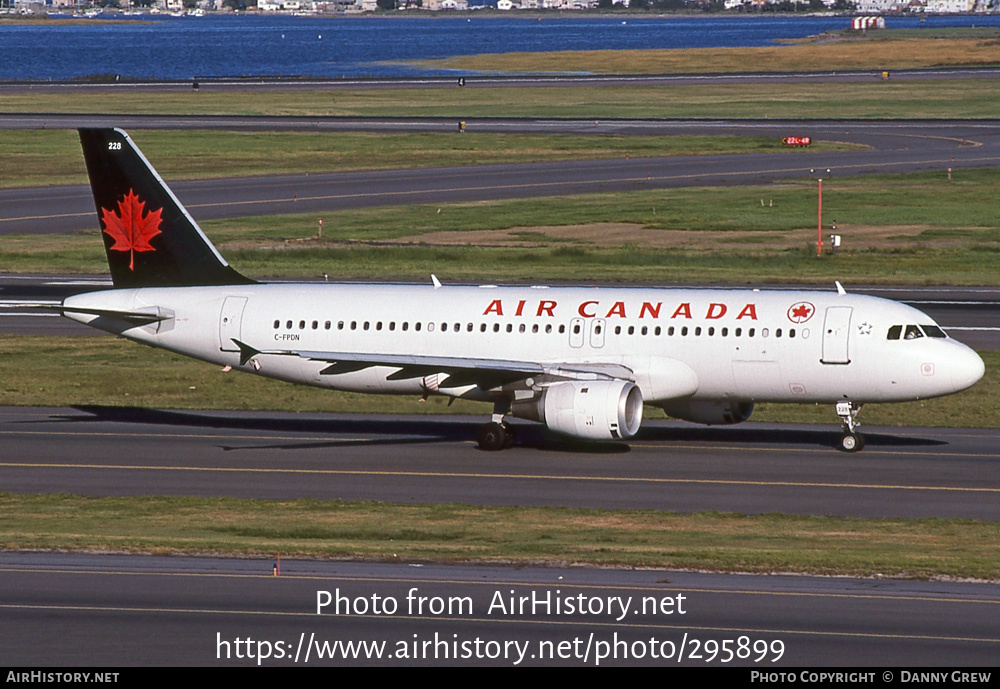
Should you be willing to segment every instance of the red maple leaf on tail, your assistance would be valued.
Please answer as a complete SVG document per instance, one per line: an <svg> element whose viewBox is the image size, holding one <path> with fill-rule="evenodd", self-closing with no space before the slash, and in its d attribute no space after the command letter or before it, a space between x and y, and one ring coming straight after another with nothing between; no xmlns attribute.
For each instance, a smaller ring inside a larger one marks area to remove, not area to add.
<svg viewBox="0 0 1000 689"><path fill-rule="evenodd" d="M115 243L111 246L111 250L130 252L130 270L134 270L134 253L156 251L149 243L150 239L161 233L160 226L162 209L143 214L146 203L140 200L132 189L118 203L118 213L102 207L102 220L105 226L104 232L114 239Z"/></svg>

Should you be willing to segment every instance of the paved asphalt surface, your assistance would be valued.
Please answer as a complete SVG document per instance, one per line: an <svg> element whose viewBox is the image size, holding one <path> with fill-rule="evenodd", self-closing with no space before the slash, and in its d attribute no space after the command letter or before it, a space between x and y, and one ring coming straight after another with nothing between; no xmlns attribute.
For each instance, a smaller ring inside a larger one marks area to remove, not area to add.
<svg viewBox="0 0 1000 689"><path fill-rule="evenodd" d="M855 151L814 152L807 149L767 155L708 155L442 167L415 169L271 176L254 178L167 182L198 220L293 213L316 213L375 206L458 202L693 186L763 184L783 179L810 178L817 169L820 175L833 176L954 169L1000 165L1000 120L968 121L801 121L539 120L470 119L468 131L530 131L606 133L755 135L781 137L792 135L863 144L872 148ZM87 185L0 189L0 234L62 233L97 228L96 211ZM45 116L60 127L120 123L128 128L143 127L197 128L209 121L217 126L336 131L359 130L455 130L453 119L251 118L121 116L69 116ZM7 116L0 128L15 126L12 120L23 116Z"/></svg>
<svg viewBox="0 0 1000 689"><path fill-rule="evenodd" d="M866 667L870 682L889 682L885 668L954 667L996 674L998 587L989 584L869 580L791 576L738 576L647 570L631 571L578 568L523 568L282 561L280 577L271 576L276 559L248 560L163 557L0 553L5 636L0 648L0 664L7 666L83 666L120 672L118 684L140 677L129 666L454 665L511 667L544 665L601 666L662 665L742 667L740 677L749 682L751 670L813 672L832 667ZM332 601L317 614L317 601L327 592Z"/></svg>
<svg viewBox="0 0 1000 689"><path fill-rule="evenodd" d="M862 82L883 81L882 70L843 70L817 72L801 71L797 72L696 74L606 75L595 74L450 76L366 78L313 78L291 79L284 77L212 78L197 80L198 88L202 92L260 90L350 90L448 87L479 88L566 87L619 85L720 84L815 82ZM123 92L192 92L195 81L126 81L113 82L66 82L32 81L0 82L0 94L33 93L89 93L98 92L111 94ZM1000 77L1000 67L945 67L892 70L892 81L974 79L995 79Z"/></svg>
<svg viewBox="0 0 1000 689"><path fill-rule="evenodd" d="M616 664L706 663L710 646L761 649L729 664L768 668L791 666L994 666L1000 637L997 585L577 569L448 567L361 563L285 563L282 577L270 577L271 561L0 553L1 606L6 628L0 656L3 665L250 665L247 637L292 656L305 641L387 641L393 660L350 659L335 664L513 664L514 642L528 643L524 664L595 664L599 651L620 649ZM491 455L477 451L471 439L478 419L173 412L100 408L70 409L0 408L0 485L12 492L70 492L94 495L167 494L358 498L411 502L461 501L476 504L539 504L867 516L1000 518L999 431L866 428L869 446L857 456L835 452L836 418L822 428L750 425L708 430L669 422L649 423L634 443L579 449L556 443L537 425L524 425L516 450ZM872 151L771 156L719 156L497 166L173 184L174 190L199 219L358 207L363 205L499 198L699 184L740 184L809 175L809 168L831 168L836 175L1000 164L1000 123L871 123L589 122L537 121L531 126L544 130L745 132L837 138L875 145ZM89 192L81 187L0 191L0 232L65 232L96 225ZM888 291L882 295L910 300L979 348L994 348L995 290ZM317 590L338 590L359 604L377 595L405 605L408 590L428 597L469 597L471 609L439 614L314 614ZM513 591L515 596L581 596L602 612L563 614L539 608L511 618L488 606ZM0 279L0 298L45 300L94 285L66 285L66 278L30 278L27 286ZM684 617L630 608L621 620L607 612L609 595L664 600L684 594L688 610ZM12 315L0 309L0 329L43 332L56 317ZM308 126L362 128L382 122L323 122ZM440 657L453 641L469 655L457 661ZM504 129L505 120L469 121L469 128ZM403 646L416 649L417 660L399 658ZM549 661L544 648L563 649L565 655ZM426 121L418 126L447 128L455 123Z"/></svg>
<svg viewBox="0 0 1000 689"><path fill-rule="evenodd" d="M787 426L750 422L734 427L706 427L664 420L648 420L631 442L576 445L560 440L537 424L516 420L519 443L512 451L493 453L477 450L475 436L481 417L355 415L144 410L115 407L44 408L0 408L0 483L6 491L22 493L64 492L99 496L167 494L276 499L305 498L427 503L560 506L611 509L651 509L687 512L715 510L758 514L772 512L882 518L954 517L1000 521L1000 430L864 427L867 443L863 453L847 454L835 450L840 426L831 408L829 426Z"/></svg>

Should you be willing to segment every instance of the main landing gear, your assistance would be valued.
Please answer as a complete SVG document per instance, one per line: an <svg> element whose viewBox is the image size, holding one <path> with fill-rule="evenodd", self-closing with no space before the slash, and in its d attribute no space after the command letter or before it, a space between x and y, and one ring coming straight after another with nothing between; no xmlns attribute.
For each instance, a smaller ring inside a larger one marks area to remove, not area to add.
<svg viewBox="0 0 1000 689"><path fill-rule="evenodd" d="M496 451L513 447L515 440L515 433L514 428L504 420L504 416L510 411L510 405L508 401L496 401L491 421L480 427L477 435L477 439L480 449L488 451Z"/></svg>
<svg viewBox="0 0 1000 689"><path fill-rule="evenodd" d="M856 452L861 450L864 446L864 436L855 431L859 425L856 420L856 416L860 412L861 406L848 401L837 402L836 410L841 419L844 429L839 442L839 448L846 452Z"/></svg>

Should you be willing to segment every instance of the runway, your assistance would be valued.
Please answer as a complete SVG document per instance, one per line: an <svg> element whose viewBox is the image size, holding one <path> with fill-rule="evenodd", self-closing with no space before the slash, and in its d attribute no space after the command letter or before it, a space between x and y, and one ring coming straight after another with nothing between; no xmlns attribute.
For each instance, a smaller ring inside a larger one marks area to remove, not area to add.
<svg viewBox="0 0 1000 689"><path fill-rule="evenodd" d="M107 407L57 408L0 407L0 485L15 493L71 493L85 495L189 495L271 499L302 498L387 501L397 503L448 503L582 507L600 509L648 509L690 512L709 510L755 514L774 512L856 517L1000 519L1000 430L865 427L867 445L864 452L849 456L834 449L840 426L832 413L829 426L770 425L751 422L735 427L705 428L679 422L647 420L638 436L629 443L573 444L551 435L541 425L515 421L520 444L511 452L487 453L475 448L476 417L400 416L145 410Z"/></svg>
<svg viewBox="0 0 1000 689"><path fill-rule="evenodd" d="M234 91L360 90L446 88L451 87L474 88L577 87L581 86L727 84L821 82L883 82L882 69L867 70L806 71L698 74L564 74L486 75L466 74L459 76L332 78L311 77L307 78L257 77L231 78L218 77L183 80L151 80L129 79L114 81L80 81L68 82L32 81L0 82L0 94L39 93L70 93L191 92L197 82L199 92ZM995 79L1000 77L1000 68L986 67L949 67L902 69L891 70L891 79L895 81L972 79Z"/></svg>
<svg viewBox="0 0 1000 689"><path fill-rule="evenodd" d="M489 131L667 135L674 134L785 136L793 135L863 144L866 150L822 152L802 150L781 154L752 154L685 156L440 167L376 171L360 171L193 181L168 180L176 194L197 220L298 213L319 213L376 206L461 202L698 186L765 184L784 179L811 179L814 170L829 170L834 177L866 174L988 167L1000 164L1000 120L964 121L737 121L474 119L467 121L468 132ZM0 234L66 233L96 228L96 215L88 185L0 189ZM383 131L455 131L457 123L453 118L227 118L225 126L326 131L366 130ZM159 127L190 128L224 120L214 117L163 118L150 116L73 116L56 116L60 127L130 124Z"/></svg>
<svg viewBox="0 0 1000 689"><path fill-rule="evenodd" d="M505 667L551 665L594 666L675 665L755 668L834 667L904 668L947 665L992 673L999 641L996 622L1000 590L991 584L864 580L789 576L735 576L681 572L602 570L575 568L522 568L283 561L280 577L271 576L276 559L254 560L3 553L0 558L4 594L0 606L9 633L0 647L0 665L17 666L124 668L133 666L454 665ZM331 603L316 611L325 591ZM125 668L117 681L131 677Z"/></svg>

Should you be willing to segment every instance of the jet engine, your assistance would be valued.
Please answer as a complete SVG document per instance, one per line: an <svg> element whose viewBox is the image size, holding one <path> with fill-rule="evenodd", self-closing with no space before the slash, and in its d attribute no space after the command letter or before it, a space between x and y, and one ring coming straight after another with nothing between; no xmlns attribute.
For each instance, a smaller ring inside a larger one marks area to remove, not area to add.
<svg viewBox="0 0 1000 689"><path fill-rule="evenodd" d="M570 381L554 383L545 387L540 396L525 400L515 400L510 411L514 416L542 422L553 431L574 437L594 440L631 438L638 431L642 420L643 400L639 387L630 381L620 380L604 381Z"/></svg>
<svg viewBox="0 0 1000 689"><path fill-rule="evenodd" d="M671 417L707 425L728 425L741 423L747 420L751 415L755 405L751 402L732 400L688 400L669 401L658 405Z"/></svg>

